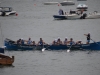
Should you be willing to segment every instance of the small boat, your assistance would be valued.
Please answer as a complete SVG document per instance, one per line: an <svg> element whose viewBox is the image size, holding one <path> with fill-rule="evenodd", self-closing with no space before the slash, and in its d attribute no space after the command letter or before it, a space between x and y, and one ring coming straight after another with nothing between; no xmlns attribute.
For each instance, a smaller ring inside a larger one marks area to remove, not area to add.
<svg viewBox="0 0 100 75"><path fill-rule="evenodd" d="M94 13L89 13L86 17L86 19L96 19L100 18L100 13L99 13L96 11L92 12Z"/></svg>
<svg viewBox="0 0 100 75"><path fill-rule="evenodd" d="M64 1L60 3L62 6L71 5L75 5L75 2L71 1Z"/></svg>
<svg viewBox="0 0 100 75"><path fill-rule="evenodd" d="M12 64L14 61L14 56L12 56L12 58L8 56L3 54L4 52L4 48L0 48L0 65L12 65Z"/></svg>
<svg viewBox="0 0 100 75"><path fill-rule="evenodd" d="M88 6L85 4L79 4L77 7L77 9L84 9L84 10L88 9Z"/></svg>
<svg viewBox="0 0 100 75"><path fill-rule="evenodd" d="M80 19L81 15L75 14L70 14L66 15L53 15L54 19L58 19L56 20L61 19L61 20L65 19L69 20Z"/></svg>
<svg viewBox="0 0 100 75"><path fill-rule="evenodd" d="M0 16L7 16L12 15L16 15L16 11L12 11L14 10L10 7L0 7Z"/></svg>
<svg viewBox="0 0 100 75"><path fill-rule="evenodd" d="M71 45L22 45L14 44L12 40L6 39L5 41L5 45L7 50L18 50L16 51L21 50L42 50L42 48L46 48L46 50L66 50L70 48L71 47L72 50L100 50L100 42L95 42L88 44L74 45L72 45L72 48Z"/></svg>
<svg viewBox="0 0 100 75"><path fill-rule="evenodd" d="M54 5L58 4L58 2L44 2L44 5Z"/></svg>
<svg viewBox="0 0 100 75"><path fill-rule="evenodd" d="M0 65L12 65L12 64L14 61L14 56L12 56L12 58L6 55L2 54L0 54Z"/></svg>

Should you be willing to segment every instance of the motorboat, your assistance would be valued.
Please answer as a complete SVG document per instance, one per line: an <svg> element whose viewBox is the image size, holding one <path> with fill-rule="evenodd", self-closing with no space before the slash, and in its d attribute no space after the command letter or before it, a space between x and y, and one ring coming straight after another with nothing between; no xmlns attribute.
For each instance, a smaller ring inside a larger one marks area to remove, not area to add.
<svg viewBox="0 0 100 75"><path fill-rule="evenodd" d="M63 15L58 14L60 15L53 15L54 19L70 19L68 20L75 19L81 19L79 18L83 15L77 13L77 11L73 11L71 9L69 13L64 12L66 13Z"/></svg>
<svg viewBox="0 0 100 75"><path fill-rule="evenodd" d="M88 9L88 6L85 4L79 4L77 7L77 9L86 9L84 10Z"/></svg>
<svg viewBox="0 0 100 75"><path fill-rule="evenodd" d="M100 13L99 13L96 11L92 12L94 13L89 13L86 17L86 19L96 19L100 18Z"/></svg>
<svg viewBox="0 0 100 75"><path fill-rule="evenodd" d="M75 2L71 1L64 1L60 3L62 6L71 5L75 5Z"/></svg>
<svg viewBox="0 0 100 75"><path fill-rule="evenodd" d="M12 11L14 10L10 7L0 7L0 16L7 16L12 15L16 15L16 11Z"/></svg>
<svg viewBox="0 0 100 75"><path fill-rule="evenodd" d="M58 4L58 2L44 2L44 5L54 5Z"/></svg>

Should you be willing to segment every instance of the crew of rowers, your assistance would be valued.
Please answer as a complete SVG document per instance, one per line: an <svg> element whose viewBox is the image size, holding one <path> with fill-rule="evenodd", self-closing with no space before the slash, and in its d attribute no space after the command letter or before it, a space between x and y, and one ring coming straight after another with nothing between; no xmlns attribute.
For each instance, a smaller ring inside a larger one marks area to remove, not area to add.
<svg viewBox="0 0 100 75"><path fill-rule="evenodd" d="M52 45L81 45L82 43L82 41L80 40L76 42L72 39L74 38L70 38L70 39L69 41L67 37L64 38L66 39L62 42L59 36L57 40L56 38L51 44ZM25 39L24 41L22 37L21 39L17 40L17 44L25 45L23 44L31 45L46 45L48 44L44 42L42 38L41 37L37 44L34 42L36 41L32 41L30 37L27 41ZM89 44L90 42L90 33L86 34L83 34L87 37L87 41L86 44Z"/></svg>
<svg viewBox="0 0 100 75"><path fill-rule="evenodd" d="M67 36L63 42L62 42L60 38L56 39L52 42L52 45L74 45L79 44L77 45L82 44L82 41L80 40L76 42L73 41L73 38L70 38L69 42L67 38ZM30 37L27 41L25 39L24 41L22 37L21 39L17 40L17 44L25 45L24 44L31 45L44 45L48 44L44 42L42 38L41 37L37 44L34 42L36 41L32 41Z"/></svg>

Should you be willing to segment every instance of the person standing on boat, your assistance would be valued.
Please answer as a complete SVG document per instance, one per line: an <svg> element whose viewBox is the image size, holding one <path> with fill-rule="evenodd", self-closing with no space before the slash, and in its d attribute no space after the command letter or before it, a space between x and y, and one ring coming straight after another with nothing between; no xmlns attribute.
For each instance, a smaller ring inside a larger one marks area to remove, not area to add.
<svg viewBox="0 0 100 75"><path fill-rule="evenodd" d="M65 39L63 43L65 45L69 44L68 43L68 40L66 36Z"/></svg>
<svg viewBox="0 0 100 75"><path fill-rule="evenodd" d="M62 9L59 9L59 15L64 15L64 13Z"/></svg>
<svg viewBox="0 0 100 75"><path fill-rule="evenodd" d="M38 45L44 45L45 43L42 39L41 37L40 40L38 43Z"/></svg>
<svg viewBox="0 0 100 75"><path fill-rule="evenodd" d="M87 36L87 40L86 44L89 44L90 42L91 37L90 39L90 33L86 34L83 35Z"/></svg>
<svg viewBox="0 0 100 75"><path fill-rule="evenodd" d="M27 42L28 45L31 45L32 43L31 38L29 38L29 40Z"/></svg>

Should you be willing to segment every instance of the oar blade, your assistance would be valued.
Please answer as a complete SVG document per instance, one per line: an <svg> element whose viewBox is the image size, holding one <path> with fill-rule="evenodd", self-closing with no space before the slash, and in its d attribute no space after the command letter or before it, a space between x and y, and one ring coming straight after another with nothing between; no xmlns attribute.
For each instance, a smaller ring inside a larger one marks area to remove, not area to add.
<svg viewBox="0 0 100 75"><path fill-rule="evenodd" d="M45 51L46 48L44 48L43 47L42 52Z"/></svg>
<svg viewBox="0 0 100 75"><path fill-rule="evenodd" d="M67 51L68 52L70 52L69 48Z"/></svg>

